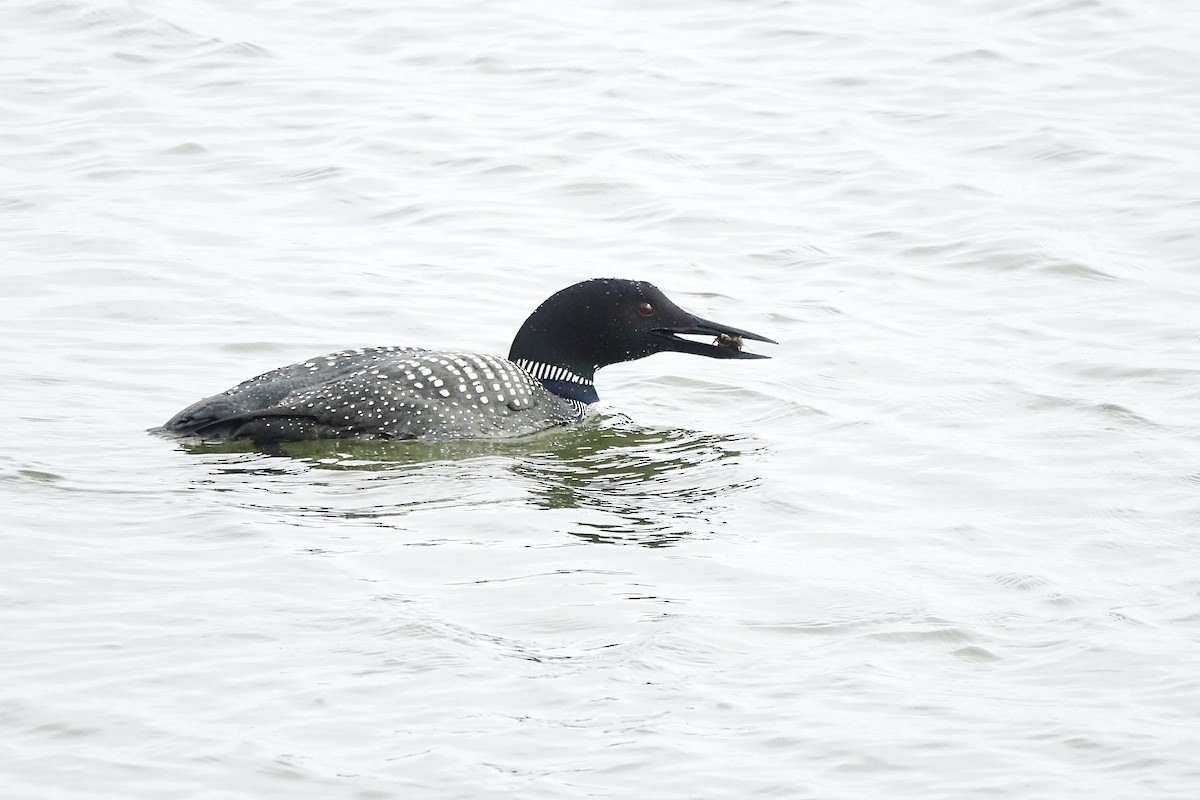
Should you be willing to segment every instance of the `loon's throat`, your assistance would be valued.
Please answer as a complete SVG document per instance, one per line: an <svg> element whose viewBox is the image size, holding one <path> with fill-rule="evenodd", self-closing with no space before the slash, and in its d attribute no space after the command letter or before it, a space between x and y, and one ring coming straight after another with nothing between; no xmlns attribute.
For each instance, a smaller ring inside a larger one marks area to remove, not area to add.
<svg viewBox="0 0 1200 800"><path fill-rule="evenodd" d="M514 363L538 379L548 391L558 396L584 403L593 403L599 400L593 381L594 367L587 371L586 376L565 367L553 365L527 359L516 359Z"/></svg>

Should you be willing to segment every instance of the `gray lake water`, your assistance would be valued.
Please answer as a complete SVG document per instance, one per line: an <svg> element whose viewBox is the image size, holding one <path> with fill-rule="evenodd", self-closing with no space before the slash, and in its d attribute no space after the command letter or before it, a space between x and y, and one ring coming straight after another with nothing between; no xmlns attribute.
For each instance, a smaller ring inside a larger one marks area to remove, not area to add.
<svg viewBox="0 0 1200 800"><path fill-rule="evenodd" d="M1200 16L1193 2L1119 0L548 2L9 0L0 5L0 627L0 793L11 798L1194 798L1200 789ZM181 444L146 433L186 404L270 368L341 348L392 343L504 353L519 323L548 294L579 279L609 275L650 280L690 311L779 339L770 361L737 362L667 354L601 371L599 413L585 425L513 444L306 445L285 456Z"/></svg>

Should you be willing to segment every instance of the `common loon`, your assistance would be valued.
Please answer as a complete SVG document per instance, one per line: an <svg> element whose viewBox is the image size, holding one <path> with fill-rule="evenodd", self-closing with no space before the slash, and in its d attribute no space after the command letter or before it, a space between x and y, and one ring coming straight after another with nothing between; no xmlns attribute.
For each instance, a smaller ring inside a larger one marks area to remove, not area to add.
<svg viewBox="0 0 1200 800"><path fill-rule="evenodd" d="M481 354L399 347L380 347L340 351L270 371L185 408L163 425L165 433L219 440L246 439L263 443L315 439L496 439L522 436L582 419L587 405L599 400L593 381L598 368L668 350L727 359L767 358L741 349L743 338L775 344L766 337L696 317L675 305L656 287L646 282L616 279L593 279L570 286L551 296L531 314L516 334L507 359ZM713 344L678 337L680 333L715 337Z"/></svg>

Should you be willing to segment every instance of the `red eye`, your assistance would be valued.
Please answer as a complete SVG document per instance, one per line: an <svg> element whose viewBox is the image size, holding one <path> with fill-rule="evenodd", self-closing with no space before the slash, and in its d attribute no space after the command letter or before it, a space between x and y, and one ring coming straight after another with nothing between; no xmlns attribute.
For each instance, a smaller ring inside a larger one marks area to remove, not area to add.
<svg viewBox="0 0 1200 800"><path fill-rule="evenodd" d="M648 316L654 313L654 308L650 303L644 302L638 305L638 313L644 316Z"/></svg>

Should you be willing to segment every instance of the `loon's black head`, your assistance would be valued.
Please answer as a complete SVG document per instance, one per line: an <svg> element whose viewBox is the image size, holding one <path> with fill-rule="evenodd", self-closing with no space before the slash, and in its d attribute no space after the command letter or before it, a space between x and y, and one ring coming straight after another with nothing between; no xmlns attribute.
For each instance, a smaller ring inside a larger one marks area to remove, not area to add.
<svg viewBox="0 0 1200 800"><path fill-rule="evenodd" d="M591 279L563 289L544 301L528 318L517 333L509 353L509 360L558 367L571 374L568 381L542 379L551 391L588 402L597 399L591 384L595 370L609 364L638 359L660 352L681 352L726 359L768 358L742 349L742 339L776 343L767 337L696 317L673 303L658 288L646 282L618 279ZM713 343L682 338L680 334L714 337ZM586 392L559 383L578 383L577 377L586 382Z"/></svg>

